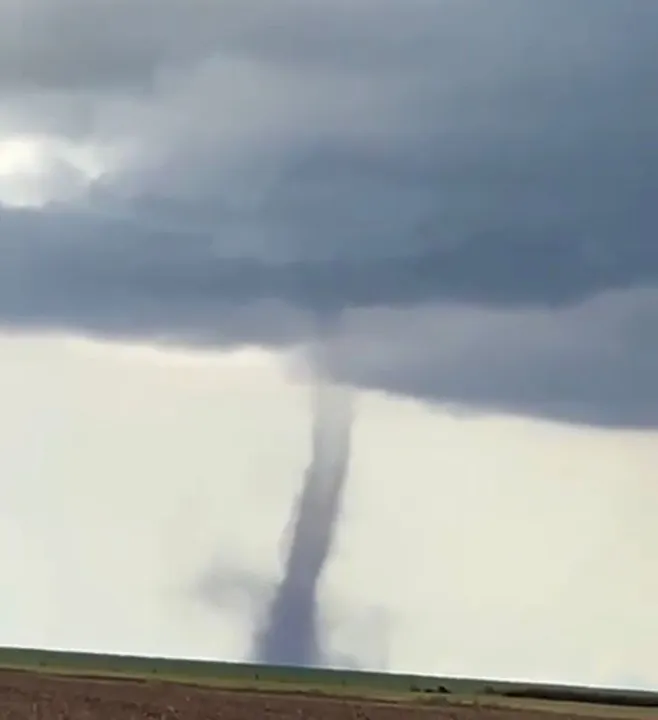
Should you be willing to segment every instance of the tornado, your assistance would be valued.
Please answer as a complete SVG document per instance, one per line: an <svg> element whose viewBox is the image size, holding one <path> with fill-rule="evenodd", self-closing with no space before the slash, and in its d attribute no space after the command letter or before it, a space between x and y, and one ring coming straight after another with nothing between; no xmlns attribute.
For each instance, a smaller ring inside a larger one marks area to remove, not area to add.
<svg viewBox="0 0 658 720"><path fill-rule="evenodd" d="M256 661L267 664L312 667L327 664L324 650L318 596L319 581L331 553L341 512L341 503L345 488L350 456L350 441L353 413L353 394L350 388L332 383L326 360L331 338L324 336L319 347L321 355L313 359L312 436L311 459L303 477L302 486L290 519L291 539L282 577L266 613L265 621L256 634L253 654Z"/></svg>

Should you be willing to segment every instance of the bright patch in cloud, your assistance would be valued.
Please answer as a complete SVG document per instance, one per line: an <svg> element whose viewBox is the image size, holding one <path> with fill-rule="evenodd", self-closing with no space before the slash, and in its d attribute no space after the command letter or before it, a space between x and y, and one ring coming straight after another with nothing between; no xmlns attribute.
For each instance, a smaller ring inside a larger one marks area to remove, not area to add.
<svg viewBox="0 0 658 720"><path fill-rule="evenodd" d="M54 201L68 201L73 199L92 182L98 179L112 167L112 153L90 144L68 142L51 136L18 134L0 138L0 202L5 205L17 207L40 207Z"/></svg>

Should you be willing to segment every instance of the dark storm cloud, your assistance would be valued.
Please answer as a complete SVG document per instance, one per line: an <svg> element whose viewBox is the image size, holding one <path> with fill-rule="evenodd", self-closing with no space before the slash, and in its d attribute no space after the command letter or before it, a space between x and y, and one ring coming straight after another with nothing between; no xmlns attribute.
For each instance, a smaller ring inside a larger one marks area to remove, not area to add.
<svg viewBox="0 0 658 720"><path fill-rule="evenodd" d="M333 375L360 385L387 389L424 399L431 398L454 407L511 412L592 425L658 428L658 332L658 289L649 290L601 295L574 307L545 311L478 309L464 306L435 304L413 309L383 310L363 310L350 314L340 345L334 351Z"/></svg>
<svg viewBox="0 0 658 720"><path fill-rule="evenodd" d="M77 313L98 316L99 331L109 322L107 330L132 334L134 323L138 332L168 328L175 337L187 327L203 334L214 308L269 301L286 304L313 313L358 307L410 305L441 299L493 306L551 307L574 303L608 290L650 287L658 281L658 244L648 236L628 236L623 243L595 238L590 246L568 237L510 237L498 232L466 239L443 247L438 237L437 247L391 256L265 262L250 258L228 258L219 256L210 237L200 234L184 235L137 227L129 222L100 222L82 216L10 211L0 217L8 238L1 241L4 280L0 293L0 309L6 321L74 324ZM140 328L140 307L148 316Z"/></svg>
<svg viewBox="0 0 658 720"><path fill-rule="evenodd" d="M101 0L92 4L78 0L27 0L19 5L7 6L0 11L2 19L0 81L6 91L47 90L90 90L145 89L152 85L161 69L201 57L211 50L215 33L211 27L222 21L218 12L212 10L210 3L192 1L188 3L149 0L135 3L122 0Z"/></svg>
<svg viewBox="0 0 658 720"><path fill-rule="evenodd" d="M3 324L223 344L250 342L277 345L304 340L319 312L361 313L365 307L392 311L378 326L384 338L396 338L396 307L423 318L423 304L439 310L462 303L479 306L485 319L493 308L543 318L546 311L574 333L565 307L646 290L658 285L658 92L658 5L636 1L503 0L495 4L475 0L240 3L86 3L27 0L0 26L19 28L22 41L0 42L5 103L0 105L0 127L48 131L106 146L128 147L125 164L93 184L85 203L74 207L0 211L0 318ZM560 382L530 382L521 396L500 374L484 372L487 347L478 345L481 358L448 370L433 361L443 340L433 333L407 338L415 346L399 362L384 354L367 371L354 360L352 375L362 382L440 398L603 422L652 424L654 414L634 401L654 397L656 384L649 372L635 376L646 384L642 394L609 370L597 380L581 380L598 347L593 341L576 361L561 343ZM478 331L509 365L538 367L556 349L537 338L543 357L521 342L515 357L483 325ZM653 357L641 335L626 340L619 367L632 367L641 352ZM587 413L566 412L564 408L582 395L581 387L590 387ZM616 337L606 314L596 314L600 338ZM563 396L560 412L549 411L548 397ZM658 313L652 298L642 316L654 319Z"/></svg>

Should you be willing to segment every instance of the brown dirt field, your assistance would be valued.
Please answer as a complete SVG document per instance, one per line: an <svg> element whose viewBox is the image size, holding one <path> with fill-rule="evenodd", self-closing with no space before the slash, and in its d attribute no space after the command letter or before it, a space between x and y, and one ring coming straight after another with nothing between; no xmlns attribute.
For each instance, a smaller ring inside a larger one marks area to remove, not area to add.
<svg viewBox="0 0 658 720"><path fill-rule="evenodd" d="M454 705L432 706L416 703L389 702L319 695L271 693L194 687L177 683L73 677L14 671L0 670L0 720L139 720L146 717L155 720L250 720L254 719L285 720L440 720L551 720L583 717L578 713L555 713L525 710L458 706ZM611 718L610 710L587 714L591 718Z"/></svg>

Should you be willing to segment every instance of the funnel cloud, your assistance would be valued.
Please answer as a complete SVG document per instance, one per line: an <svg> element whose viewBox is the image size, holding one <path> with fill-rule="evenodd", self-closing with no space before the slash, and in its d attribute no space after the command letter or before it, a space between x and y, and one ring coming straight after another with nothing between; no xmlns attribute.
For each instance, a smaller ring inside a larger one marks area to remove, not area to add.
<svg viewBox="0 0 658 720"><path fill-rule="evenodd" d="M315 666L323 663L324 656L318 605L318 584L332 549L348 472L353 405L352 389L334 384L326 373L324 363L320 362L314 367L315 381L313 404L312 454L310 463L304 475L303 485L291 519L291 541L282 579L276 590L262 627L256 636L254 651L255 659L263 663L302 666Z"/></svg>
<svg viewBox="0 0 658 720"><path fill-rule="evenodd" d="M340 312L334 311L315 317L316 340L307 358L313 377L312 406L311 458L303 477L302 485L284 533L284 539L289 540L282 577L272 591L270 584L243 571L231 571L219 557L192 588L195 596L216 609L240 597L240 606L262 606L263 598L268 599L264 620L257 626L253 637L250 657L252 661L272 665L313 667L335 664L324 646L323 628L318 599L319 583L333 548L349 467L355 391L350 385L337 382L331 371ZM353 659L340 658L341 664L354 664Z"/></svg>

